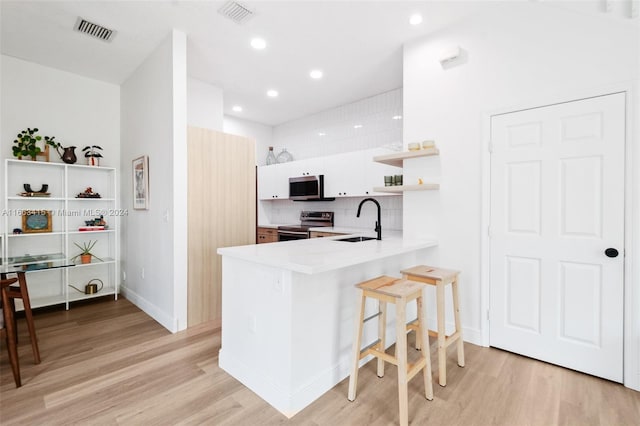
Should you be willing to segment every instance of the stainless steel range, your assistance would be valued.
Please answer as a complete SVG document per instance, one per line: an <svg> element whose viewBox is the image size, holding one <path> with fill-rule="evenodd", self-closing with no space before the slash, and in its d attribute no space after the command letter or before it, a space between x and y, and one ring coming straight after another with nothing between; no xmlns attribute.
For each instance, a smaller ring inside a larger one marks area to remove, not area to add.
<svg viewBox="0 0 640 426"><path fill-rule="evenodd" d="M334 212L305 211L301 211L300 216L301 224L292 226L278 226L278 235L279 241L285 241L303 239L309 238L309 229L317 227L334 227Z"/></svg>

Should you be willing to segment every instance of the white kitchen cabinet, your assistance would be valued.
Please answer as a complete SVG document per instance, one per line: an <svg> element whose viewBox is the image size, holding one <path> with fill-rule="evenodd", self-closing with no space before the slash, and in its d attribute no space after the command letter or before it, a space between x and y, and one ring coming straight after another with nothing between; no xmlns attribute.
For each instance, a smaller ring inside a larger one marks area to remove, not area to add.
<svg viewBox="0 0 640 426"><path fill-rule="evenodd" d="M119 252L118 233L119 217L128 213L118 208L117 195L117 176L114 168L19 160L6 160L5 171L4 229L2 259L2 264L35 268L39 264L52 260L70 259L80 252L74 243L80 244L96 241L92 253L100 259L92 258L92 263L81 265L79 258L74 260L75 266L61 269L46 269L30 272L28 278L31 306L36 307L65 303L67 310L71 301L110 295L117 297L119 290ZM23 230L23 213L29 211L46 211L45 215L50 217L50 226L44 226L41 232L13 233L14 229ZM101 217L106 221L108 228L104 230L79 231L86 221ZM23 184L30 184L33 191L41 190L43 184L48 185L47 194L36 196L22 196L26 192ZM84 287L91 281L99 285L100 290L93 294L84 294ZM90 186L94 193L100 194L101 198L77 198L78 194L84 192Z"/></svg>
<svg viewBox="0 0 640 426"><path fill-rule="evenodd" d="M367 188L365 184L364 170L365 166L364 162L367 155L363 155L362 151L356 151L347 153L324 157L325 167L325 197L350 197L368 195L371 188Z"/></svg>
<svg viewBox="0 0 640 426"><path fill-rule="evenodd" d="M384 186L384 175L402 174L402 169L394 165L371 162L372 157L380 155L388 155L395 152L388 149L378 148L344 153L266 166L258 167L258 199L263 200L288 199L288 178L311 175L324 175L324 197L360 197L372 195L389 195L384 191L374 192L374 186Z"/></svg>
<svg viewBox="0 0 640 426"><path fill-rule="evenodd" d="M288 194L289 188L288 181L290 170L290 163L284 163L258 167L258 184L257 189L258 199L265 200L288 199Z"/></svg>

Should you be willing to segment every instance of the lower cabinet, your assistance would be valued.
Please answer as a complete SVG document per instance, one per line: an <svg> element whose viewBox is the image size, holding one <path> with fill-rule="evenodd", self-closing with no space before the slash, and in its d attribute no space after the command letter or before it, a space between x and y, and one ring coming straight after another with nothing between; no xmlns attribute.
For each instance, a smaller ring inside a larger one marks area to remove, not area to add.
<svg viewBox="0 0 640 426"><path fill-rule="evenodd" d="M273 228L263 227L257 227L257 244L264 243L278 242L278 236L277 229Z"/></svg>

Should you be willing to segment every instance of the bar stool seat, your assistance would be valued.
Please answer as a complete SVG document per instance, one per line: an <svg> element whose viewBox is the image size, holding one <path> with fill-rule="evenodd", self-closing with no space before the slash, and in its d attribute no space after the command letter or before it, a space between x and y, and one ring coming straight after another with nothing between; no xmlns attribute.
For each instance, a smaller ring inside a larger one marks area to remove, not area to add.
<svg viewBox="0 0 640 426"><path fill-rule="evenodd" d="M458 279L459 271L445 269L423 265L419 265L401 271L404 279L429 285L436 286L437 328L437 332L429 330L429 335L437 337L438 343L439 385L446 386L447 381L446 374L446 351L448 347L454 343L457 343L457 351L458 365L464 368L465 362L458 294ZM453 303L455 327L455 332L448 336L445 333L445 286L451 284ZM417 334L416 343L416 347L420 349L421 341L429 341L420 339L420 334ZM407 325L412 329L416 329L418 320L416 320Z"/></svg>
<svg viewBox="0 0 640 426"><path fill-rule="evenodd" d="M408 382L422 369L425 389L425 397L429 400L433 400L433 391L431 375L431 362L429 350L421 350L421 357L416 363L408 364L407 357L407 342L406 307L407 303L416 300L418 305L418 333L422 333L422 338L427 341L427 330L422 307L422 284L386 276L383 276L357 284L358 294L358 303L352 359L352 369L349 382L348 400L354 401L356 397L359 361L369 355L377 357L377 375L382 378L384 374L384 363L388 362L398 366L398 379L399 411L400 425L408 425ZM385 352L386 303L393 303L396 307L396 339L395 356L390 355ZM361 342L364 322L378 317L378 340L361 350ZM378 313L364 319L365 302L367 297L378 300L379 306Z"/></svg>

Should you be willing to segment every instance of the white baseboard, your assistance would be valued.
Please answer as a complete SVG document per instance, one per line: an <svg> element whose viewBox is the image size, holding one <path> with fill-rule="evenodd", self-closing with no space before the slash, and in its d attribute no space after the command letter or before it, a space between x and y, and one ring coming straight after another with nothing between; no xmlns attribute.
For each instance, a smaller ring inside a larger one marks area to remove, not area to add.
<svg viewBox="0 0 640 426"><path fill-rule="evenodd" d="M170 315L168 315L162 310L152 303L130 289L122 286L121 292L126 299L130 301L172 333L176 333L178 330L176 325L177 321Z"/></svg>

